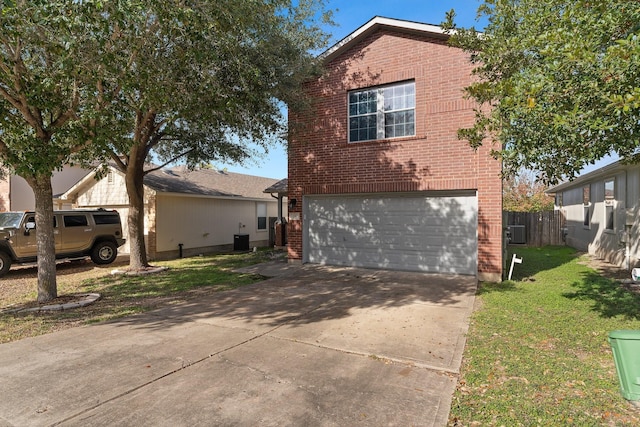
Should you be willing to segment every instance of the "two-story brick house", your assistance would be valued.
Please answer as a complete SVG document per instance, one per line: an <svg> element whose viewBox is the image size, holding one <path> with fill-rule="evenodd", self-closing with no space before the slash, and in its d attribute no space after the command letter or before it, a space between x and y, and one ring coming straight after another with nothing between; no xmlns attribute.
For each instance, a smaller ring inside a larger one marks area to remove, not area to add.
<svg viewBox="0 0 640 427"><path fill-rule="evenodd" d="M457 130L474 122L473 102L465 98L463 90L472 80L472 67L465 52L447 45L447 36L438 26L376 17L321 55L327 71L320 77L306 84L303 95L309 99L310 108L289 112L289 261L473 275L480 280L499 281L502 273L502 218L501 163L491 157L488 144L476 150L457 138Z"/></svg>

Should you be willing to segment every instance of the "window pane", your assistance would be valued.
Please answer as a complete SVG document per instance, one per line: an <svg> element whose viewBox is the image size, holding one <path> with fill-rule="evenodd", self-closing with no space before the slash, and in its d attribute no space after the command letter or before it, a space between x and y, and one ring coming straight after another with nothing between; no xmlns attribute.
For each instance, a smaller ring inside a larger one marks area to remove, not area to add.
<svg viewBox="0 0 640 427"><path fill-rule="evenodd" d="M96 225L105 224L119 224L120 220L119 215L115 214L107 214L105 215L93 215L94 221Z"/></svg>
<svg viewBox="0 0 640 427"><path fill-rule="evenodd" d="M414 112L415 104L415 82L385 86L381 88L352 92L348 94L349 106L349 141L353 142L406 136L411 136L415 134ZM381 110L384 114L380 115Z"/></svg>
<svg viewBox="0 0 640 427"><path fill-rule="evenodd" d="M65 215L63 220L64 222L65 227L72 227L87 226L87 219L85 215Z"/></svg>
<svg viewBox="0 0 640 427"><path fill-rule="evenodd" d="M609 230L613 230L614 228L614 210L612 205L606 205L605 207L606 225L606 229Z"/></svg>
<svg viewBox="0 0 640 427"><path fill-rule="evenodd" d="M607 180L609 181L605 181L604 185L605 195L605 199L609 200L613 200L615 197L614 184L614 180Z"/></svg>
<svg viewBox="0 0 640 427"><path fill-rule="evenodd" d="M268 227L266 226L267 220L267 208L266 203L257 203L256 208L257 206L257 226L258 230L264 230Z"/></svg>
<svg viewBox="0 0 640 427"><path fill-rule="evenodd" d="M584 216L583 225L585 226L589 226L590 221L589 214L589 208L590 207L586 206L584 208Z"/></svg>

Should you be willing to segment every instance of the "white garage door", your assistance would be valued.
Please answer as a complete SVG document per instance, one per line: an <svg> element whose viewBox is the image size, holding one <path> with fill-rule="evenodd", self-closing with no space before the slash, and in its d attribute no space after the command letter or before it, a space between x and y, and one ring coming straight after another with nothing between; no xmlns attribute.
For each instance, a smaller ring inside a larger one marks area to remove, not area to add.
<svg viewBox="0 0 640 427"><path fill-rule="evenodd" d="M304 261L312 263L430 272L477 275L477 199L475 192L471 194L428 195L415 193L399 195L318 196L304 197Z"/></svg>

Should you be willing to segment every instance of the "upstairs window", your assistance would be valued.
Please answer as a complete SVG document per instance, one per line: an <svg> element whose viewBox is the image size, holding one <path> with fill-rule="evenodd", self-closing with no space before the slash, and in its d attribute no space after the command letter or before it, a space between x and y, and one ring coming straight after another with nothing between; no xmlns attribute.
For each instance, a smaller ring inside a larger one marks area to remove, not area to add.
<svg viewBox="0 0 640 427"><path fill-rule="evenodd" d="M353 91L348 94L349 114L349 142L355 142L411 136L415 136L415 82L405 82L371 89Z"/></svg>

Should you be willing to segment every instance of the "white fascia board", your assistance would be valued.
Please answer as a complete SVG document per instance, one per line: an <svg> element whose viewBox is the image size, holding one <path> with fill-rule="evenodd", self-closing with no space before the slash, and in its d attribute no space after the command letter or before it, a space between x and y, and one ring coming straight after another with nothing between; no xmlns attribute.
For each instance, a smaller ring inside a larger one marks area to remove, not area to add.
<svg viewBox="0 0 640 427"><path fill-rule="evenodd" d="M401 20L376 16L359 28L338 42L336 44L320 55L320 58L327 60L343 48L350 44L364 34L379 26L383 27L392 28L402 31L406 31L431 34L437 37L442 37L447 38L448 34L439 26L411 21Z"/></svg>

